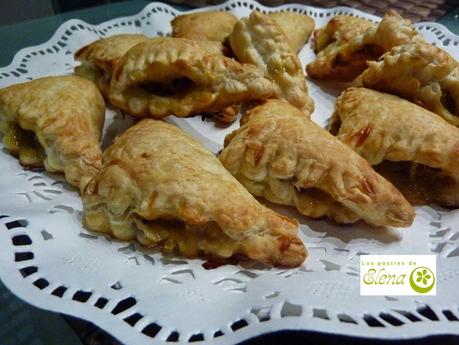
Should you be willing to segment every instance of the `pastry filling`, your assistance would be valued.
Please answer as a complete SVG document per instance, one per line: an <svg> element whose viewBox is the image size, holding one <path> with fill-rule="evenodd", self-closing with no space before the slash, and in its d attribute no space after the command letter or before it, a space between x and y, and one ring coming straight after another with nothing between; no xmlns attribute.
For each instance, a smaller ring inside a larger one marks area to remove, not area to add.
<svg viewBox="0 0 459 345"><path fill-rule="evenodd" d="M3 143L6 149L13 155L20 158L19 159L22 165L32 167L43 167L43 160L47 157L34 132L32 131L22 129L17 123L9 123L2 126L1 130L3 134Z"/></svg>
<svg viewBox="0 0 459 345"><path fill-rule="evenodd" d="M332 62L332 66L337 67L351 65L357 65L355 66L366 65L366 60L375 60L384 53L380 46L367 44L363 46L354 52L351 56L347 55L347 54L343 56L342 54L338 53Z"/></svg>
<svg viewBox="0 0 459 345"><path fill-rule="evenodd" d="M332 196L325 192L317 188L308 188L304 189L302 188L296 191L297 197L301 204L297 206L298 210L305 215L315 218L319 218L325 216L329 217L340 223L355 223L359 218L353 211L347 208L339 202L332 198Z"/></svg>
<svg viewBox="0 0 459 345"><path fill-rule="evenodd" d="M196 84L189 78L183 77L161 82L149 81L139 84L139 87L148 92L161 96L165 97L180 96L185 94L189 92Z"/></svg>
<svg viewBox="0 0 459 345"><path fill-rule="evenodd" d="M204 255L208 255L223 258L228 258L233 256L238 247L238 243L225 234L219 226L215 222L211 222L201 225L190 225L175 219L163 219L149 220L139 217L135 217L135 222L139 231L138 238L139 242L146 246L152 247L155 246L161 246L164 251L169 252L178 252L186 256L193 257Z"/></svg>
<svg viewBox="0 0 459 345"><path fill-rule="evenodd" d="M337 136L339 132L341 125L341 120L336 110L335 111L335 112L330 119L328 124L327 127L327 128L329 131L333 136Z"/></svg>
<svg viewBox="0 0 459 345"><path fill-rule="evenodd" d="M452 114L457 115L455 116L459 115L459 114L456 114L456 103L454 97L446 90L442 90L441 102L444 107Z"/></svg>
<svg viewBox="0 0 459 345"><path fill-rule="evenodd" d="M356 52L358 54L363 56L361 57L367 57L370 59L375 60L379 57L384 53L384 51L380 46L372 44L367 44L362 47Z"/></svg>
<svg viewBox="0 0 459 345"><path fill-rule="evenodd" d="M433 168L422 164L418 164L411 162L399 162L385 161L380 164L373 167L380 174L391 182L405 197L410 202L417 205L425 205L437 201L440 193L450 186L456 185L454 179L444 173L441 169Z"/></svg>
<svg viewBox="0 0 459 345"><path fill-rule="evenodd" d="M83 61L80 66L76 67L75 71L77 75L83 77L92 81L96 83L100 87L109 87L111 77L111 73L93 64L88 63Z"/></svg>

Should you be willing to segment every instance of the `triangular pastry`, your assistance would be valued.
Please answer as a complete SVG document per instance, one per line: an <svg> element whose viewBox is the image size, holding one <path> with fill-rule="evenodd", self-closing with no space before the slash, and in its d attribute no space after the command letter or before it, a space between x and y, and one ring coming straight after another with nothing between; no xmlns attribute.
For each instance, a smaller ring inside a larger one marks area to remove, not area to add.
<svg viewBox="0 0 459 345"><path fill-rule="evenodd" d="M91 81L79 77L67 76L65 77L46 77L0 89L0 131L3 135L3 144L8 151L19 158L22 165L32 167L39 167L44 166L47 171L54 172L64 172L67 181L82 190L90 179L100 169L102 156L100 143L105 114L105 106L103 98L97 88Z"/></svg>
<svg viewBox="0 0 459 345"><path fill-rule="evenodd" d="M315 23L313 18L309 16L302 14L294 12L285 11L283 12L272 12L267 15L275 20L284 33L288 39L294 51L298 53L303 47L308 40L312 33L314 29Z"/></svg>
<svg viewBox="0 0 459 345"><path fill-rule="evenodd" d="M360 219L374 226L391 226L406 227L412 223L414 216L412 207L392 184L376 173L364 159L305 116L298 109L283 101L271 100L246 113L241 121L242 127L226 137L225 147L220 156L221 163L254 195L265 198L274 203L295 206L302 214L315 218L326 216L340 223L353 223Z"/></svg>
<svg viewBox="0 0 459 345"><path fill-rule="evenodd" d="M171 22L173 37L195 40L202 48L213 54L221 54L227 56L232 56L227 39L238 19L232 13L223 11L205 11L189 14L181 15L174 18ZM237 114L239 110L239 105L231 105L224 109L207 115L224 124L229 124L233 122L237 119Z"/></svg>
<svg viewBox="0 0 459 345"><path fill-rule="evenodd" d="M368 67L356 81L356 86L362 86L380 91L391 93L416 103L438 114L451 124L459 127L459 70L457 61L445 51L429 43L418 42L412 44L397 46L382 56L381 60L369 62Z"/></svg>
<svg viewBox="0 0 459 345"><path fill-rule="evenodd" d="M221 55L212 54L202 49L195 41L182 38L154 38L145 43L141 43L130 50L116 67L112 78L110 90L110 100L116 106L134 116L160 118L170 115L184 117L204 112L215 112L225 109L227 106L253 100L264 100L272 94L272 83L263 76L263 72L255 66L241 63Z"/></svg>
<svg viewBox="0 0 459 345"><path fill-rule="evenodd" d="M298 235L298 222L280 215L260 204L221 164L215 156L189 135L174 126L159 120L144 119L126 131L104 153L104 164L102 170L90 183L83 197L84 219L89 229L106 232L122 240L137 240L145 246L160 246L166 251L173 251L192 257L203 255L223 259L241 256L267 263L284 266L299 266L306 257L306 250Z"/></svg>
<svg viewBox="0 0 459 345"><path fill-rule="evenodd" d="M432 112L396 96L362 88L349 88L338 98L331 126L332 133L362 156L382 174L392 181L411 202L418 204L437 202L444 206L459 208L459 129L451 125Z"/></svg>
<svg viewBox="0 0 459 345"><path fill-rule="evenodd" d="M81 65L75 68L75 74L93 81L98 87L104 96L108 99L111 76L115 65L119 62L126 52L134 46L142 42L145 42L149 39L145 36L140 34L119 34L98 40L90 44L85 46L77 51L74 56L76 60L81 62Z"/></svg>
<svg viewBox="0 0 459 345"><path fill-rule="evenodd" d="M313 34L314 42L314 49L316 53L325 49L330 49L348 42L354 37L359 35L366 31L369 28L373 28L377 25L372 22L363 18L346 15L337 15L330 20L324 27L315 30Z"/></svg>
<svg viewBox="0 0 459 345"><path fill-rule="evenodd" d="M242 18L235 26L233 31L229 37L230 43L234 54L239 62L254 64L263 70L266 77L274 82L274 97L285 100L304 112L306 114L310 114L314 109L313 99L309 97L305 76L299 59L289 42L285 34L275 20L257 11L253 11L248 18Z"/></svg>
<svg viewBox="0 0 459 345"><path fill-rule="evenodd" d="M306 66L307 76L317 79L344 81L351 81L367 68L366 60L376 60L383 54L391 49L395 46L423 40L422 36L413 28L410 21L403 18L394 11L389 11L377 26L368 28L365 32L354 37L345 44L333 46L329 49L325 49L319 52L314 60Z"/></svg>
<svg viewBox="0 0 459 345"><path fill-rule="evenodd" d="M172 31L172 37L185 38L199 41L203 43L210 52L226 55L231 55L226 46L225 42L229 35L232 31L234 26L238 20L232 13L224 11L203 11L205 12L200 12L182 15L176 17L171 21Z"/></svg>

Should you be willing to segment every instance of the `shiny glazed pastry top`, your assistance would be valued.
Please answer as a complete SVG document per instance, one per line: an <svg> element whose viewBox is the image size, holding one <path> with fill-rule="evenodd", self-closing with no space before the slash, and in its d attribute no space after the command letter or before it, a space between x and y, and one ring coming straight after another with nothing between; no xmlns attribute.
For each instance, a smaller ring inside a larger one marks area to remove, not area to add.
<svg viewBox="0 0 459 345"><path fill-rule="evenodd" d="M138 34L119 34L98 40L88 45L81 48L74 54L75 60L80 61L82 65L75 67L75 74L93 81L105 97L108 98L111 78L114 67L123 57L129 49L142 42L146 42L148 39L146 36Z"/></svg>
<svg viewBox="0 0 459 345"><path fill-rule="evenodd" d="M89 184L83 197L85 223L90 229L109 233L122 240L136 239L145 246L160 246L166 251L174 251L190 257L201 255L219 258L226 258L242 256L255 260L281 266L299 266L306 257L306 250L298 235L298 222L280 215L260 204L221 164L216 157L190 136L174 126L158 120L144 119L129 129L117 139L113 145L105 151L103 168Z"/></svg>
<svg viewBox="0 0 459 345"><path fill-rule="evenodd" d="M228 135L225 140L225 147L220 156L221 162L253 195L263 197L275 203L295 206L301 213L314 218L327 216L339 223L353 223L360 219L374 226L394 226L405 227L411 225L414 217L414 212L411 206L392 184L376 173L364 159L312 121L296 108L283 101L271 100L251 110L244 115L241 128Z"/></svg>
<svg viewBox="0 0 459 345"><path fill-rule="evenodd" d="M314 60L306 66L306 70L308 75L313 78L318 79L344 81L351 81L366 69L367 65L367 61L377 60L380 56L394 47L403 44L407 44L416 41L423 41L422 36L416 32L409 20L403 18L394 11L389 11L377 26L371 26L365 31L349 40L346 44L336 45L332 45L329 49L325 49L319 52Z"/></svg>
<svg viewBox="0 0 459 345"><path fill-rule="evenodd" d="M431 111L436 113L455 126L459 126L459 70L457 61L445 51L429 43L423 42L412 43L395 47L390 51L383 55L379 61L368 62L368 68L357 79L354 83L356 85L394 94L418 104Z"/></svg>
<svg viewBox="0 0 459 345"><path fill-rule="evenodd" d="M229 38L232 49L239 62L254 64L264 71L265 77L272 81L274 85L274 97L285 100L304 112L306 116L313 112L314 108L313 100L309 96L304 73L299 59L281 28L274 19L257 11L253 11L249 17L243 18L236 24L232 33Z"/></svg>
<svg viewBox="0 0 459 345"><path fill-rule="evenodd" d="M43 167L49 172L64 172L67 181L82 190L93 175L100 169L102 155L100 147L100 143L105 114L105 106L103 98L97 88L91 81L79 77L68 76L64 77L46 77L0 89L0 131L3 135L3 142L7 150L18 157L22 165L30 167Z"/></svg>
<svg viewBox="0 0 459 345"><path fill-rule="evenodd" d="M418 204L435 202L448 207L459 207L459 129L448 123L434 113L396 96L364 88L349 88L343 92L337 101L335 111L332 118L331 130L339 139L358 153L399 188L411 202Z"/></svg>
<svg viewBox="0 0 459 345"><path fill-rule="evenodd" d="M170 115L184 117L203 112L213 112L222 110L230 105L252 100L263 100L269 97L273 90L272 82L263 77L263 72L255 66L246 64L241 64L234 60L220 55L210 53L200 47L195 41L182 38L154 38L145 43L138 44L128 52L116 67L111 81L110 100L114 105L134 116L160 118Z"/></svg>

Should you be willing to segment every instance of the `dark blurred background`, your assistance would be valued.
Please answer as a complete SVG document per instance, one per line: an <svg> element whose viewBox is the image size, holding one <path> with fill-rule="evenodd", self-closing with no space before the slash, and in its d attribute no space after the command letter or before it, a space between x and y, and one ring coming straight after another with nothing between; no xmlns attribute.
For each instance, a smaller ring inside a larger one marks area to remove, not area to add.
<svg viewBox="0 0 459 345"><path fill-rule="evenodd" d="M357 8L369 13L379 15L383 15L388 8L394 8L404 16L409 18L415 22L420 21L434 21L443 16L443 15L459 5L459 0L385 0L381 1L365 0L301 0L293 1L271 0L261 0L260 2L266 5L274 6L291 2L302 3L319 7L333 7L342 5ZM127 0L16 0L12 1L0 0L0 25L7 25L22 21L29 20L66 12L117 2L125 1ZM171 0L166 2L187 6L198 7L224 2L217 0Z"/></svg>

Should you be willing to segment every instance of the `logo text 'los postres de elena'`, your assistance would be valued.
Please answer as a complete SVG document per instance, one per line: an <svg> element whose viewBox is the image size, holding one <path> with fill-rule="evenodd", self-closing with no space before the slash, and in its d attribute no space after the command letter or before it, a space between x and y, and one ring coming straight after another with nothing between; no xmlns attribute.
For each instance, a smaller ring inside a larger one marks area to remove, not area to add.
<svg viewBox="0 0 459 345"><path fill-rule="evenodd" d="M436 295L436 255L362 255L360 258L360 295Z"/></svg>

